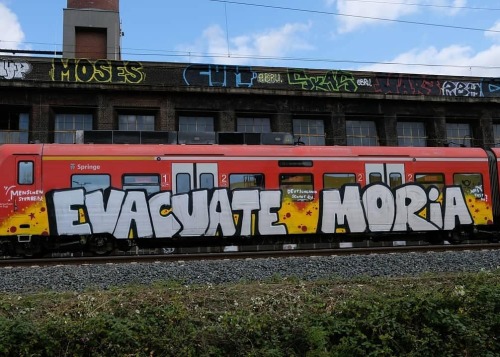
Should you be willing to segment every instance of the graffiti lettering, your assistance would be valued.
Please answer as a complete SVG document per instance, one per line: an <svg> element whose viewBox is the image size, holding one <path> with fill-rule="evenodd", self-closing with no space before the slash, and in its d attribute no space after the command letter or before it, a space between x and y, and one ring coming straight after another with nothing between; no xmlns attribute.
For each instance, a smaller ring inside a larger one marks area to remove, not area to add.
<svg viewBox="0 0 500 357"><path fill-rule="evenodd" d="M359 78L361 79L357 79L357 85L360 86L368 87L372 87L372 79L368 78Z"/></svg>
<svg viewBox="0 0 500 357"><path fill-rule="evenodd" d="M43 190L36 190L24 189L26 190L19 189L15 189L15 186L4 186L5 195L9 201L13 201L11 200L16 199L19 201L43 201L43 194L44 194Z"/></svg>
<svg viewBox="0 0 500 357"><path fill-rule="evenodd" d="M480 83L474 82L459 82L447 81L443 83L442 92L444 96L449 96L472 97L483 97L482 91L482 87Z"/></svg>
<svg viewBox="0 0 500 357"><path fill-rule="evenodd" d="M23 79L32 71L32 67L30 63L26 62L21 62L9 60L2 60L0 63L0 79L5 79L9 80L16 79Z"/></svg>
<svg viewBox="0 0 500 357"><path fill-rule="evenodd" d="M158 193L148 197L146 191L134 190L126 191L115 189L99 190L88 193L82 188L48 192L47 198L51 230L61 235L98 234L111 234L119 239L155 237L160 238L199 236L223 236L282 235L288 232L287 225L279 221L278 212L281 208L283 196L281 190L267 190L245 189L230 191L224 188L193 191L175 196L169 191ZM434 186L426 190L416 183L409 183L392 190L384 184L372 184L362 189L358 184L349 184L339 189L329 189L321 191L317 231L323 233L352 232L394 232L452 230L458 225L472 225L473 221L460 186L445 187L442 193Z"/></svg>
<svg viewBox="0 0 500 357"><path fill-rule="evenodd" d="M387 74L386 76L378 76L375 78L374 89L375 93L403 95L440 95L441 93L440 83L437 81L431 80L424 77L419 77L412 75Z"/></svg>
<svg viewBox="0 0 500 357"><path fill-rule="evenodd" d="M193 65L188 67L184 70L183 77L185 84L189 86L194 85L206 85L210 87L233 87L237 88L244 87L251 88L258 75L251 67L242 67L238 66L234 67L221 65Z"/></svg>
<svg viewBox="0 0 500 357"><path fill-rule="evenodd" d="M266 84L273 84L282 83L284 82L282 74L278 73L259 73L257 78L257 82L259 83Z"/></svg>
<svg viewBox="0 0 500 357"><path fill-rule="evenodd" d="M117 83L138 84L144 81L146 77L141 63L137 62L129 62L102 60L93 61L86 59L54 59L50 73L50 76L53 81L60 82L93 83Z"/></svg>
<svg viewBox="0 0 500 357"><path fill-rule="evenodd" d="M358 88L355 79L351 73L339 71L328 71L327 73L320 75L315 75L299 69L300 70L289 70L288 75L288 80L290 85L295 85L300 86L303 90L314 91L337 92L356 92Z"/></svg>
<svg viewBox="0 0 500 357"><path fill-rule="evenodd" d="M49 208L56 220L50 223L58 234L96 234L109 233L120 239L126 239L131 237L144 238L154 236L160 238L168 238L177 234L181 236L216 235L232 236L236 234L249 235L252 231L251 226L252 222L251 215L256 213L258 222L257 232L265 235L276 234L286 234L285 226L275 223L278 219L277 212L280 206L281 192L251 190L234 192L233 202L230 202L227 189L214 189L210 196L207 190L194 191L187 194L173 195L169 192L158 193L147 199L145 191L124 191L112 189L105 192L99 190L86 194L84 188L50 192L49 196ZM240 218L237 226L232 215L239 213ZM82 221L80 210L83 210L85 219Z"/></svg>
<svg viewBox="0 0 500 357"><path fill-rule="evenodd" d="M431 231L443 229L450 230L454 228L457 221L461 224L472 224L473 220L465 202L461 187L446 187L444 191L444 198L442 204L437 201L440 195L439 190L434 187L427 192L420 186L416 184L407 184L398 188L393 192L386 185L375 184L366 187L363 192L359 185L346 185L340 190L326 190L322 192L321 232L326 233L335 233L339 228L351 232L361 233L367 231L375 232L396 231ZM420 214L424 209L428 209L428 215L424 218Z"/></svg>

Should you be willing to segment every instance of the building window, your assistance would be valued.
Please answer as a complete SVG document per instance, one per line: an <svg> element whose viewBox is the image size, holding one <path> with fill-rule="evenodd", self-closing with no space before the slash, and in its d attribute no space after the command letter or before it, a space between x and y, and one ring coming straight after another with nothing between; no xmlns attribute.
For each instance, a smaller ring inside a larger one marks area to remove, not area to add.
<svg viewBox="0 0 500 357"><path fill-rule="evenodd" d="M237 132L263 133L267 133L271 132L270 118L261 117L259 118L245 117L237 118Z"/></svg>
<svg viewBox="0 0 500 357"><path fill-rule="evenodd" d="M471 129L469 123L446 123L447 140L448 146L461 146L470 147L472 143Z"/></svg>
<svg viewBox="0 0 500 357"><path fill-rule="evenodd" d="M346 120L346 133L347 145L352 146L379 146L378 138L375 121Z"/></svg>
<svg viewBox="0 0 500 357"><path fill-rule="evenodd" d="M319 119L293 119L293 132L295 140L299 141L307 145L318 145L322 146L325 145L325 137L324 124L323 120Z"/></svg>
<svg viewBox="0 0 500 357"><path fill-rule="evenodd" d="M125 131L154 131L155 119L154 115L140 115L131 114L127 115L118 115L118 129Z"/></svg>
<svg viewBox="0 0 500 357"><path fill-rule="evenodd" d="M4 113L0 113L0 144L7 143L28 143L29 125L29 113L24 113L12 112L8 111Z"/></svg>
<svg viewBox="0 0 500 357"><path fill-rule="evenodd" d="M492 146L497 147L495 146L500 146L500 124L493 124L493 136L494 142Z"/></svg>
<svg viewBox="0 0 500 357"><path fill-rule="evenodd" d="M422 147L427 146L426 139L426 135L425 126L423 122L397 122L398 144L399 146Z"/></svg>
<svg viewBox="0 0 500 357"><path fill-rule="evenodd" d="M179 131L184 132L214 132L214 117L194 116L179 116Z"/></svg>
<svg viewBox="0 0 500 357"><path fill-rule="evenodd" d="M76 143L76 130L92 130L93 126L93 118L91 114L56 114L55 119L54 142L57 143Z"/></svg>

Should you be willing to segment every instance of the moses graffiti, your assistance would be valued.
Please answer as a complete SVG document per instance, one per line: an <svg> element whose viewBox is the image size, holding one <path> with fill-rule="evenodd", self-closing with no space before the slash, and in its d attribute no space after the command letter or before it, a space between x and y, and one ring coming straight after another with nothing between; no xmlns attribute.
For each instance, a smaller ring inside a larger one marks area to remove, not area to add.
<svg viewBox="0 0 500 357"><path fill-rule="evenodd" d="M141 63L137 62L98 60L94 61L86 59L54 59L49 75L53 81L58 82L95 83L104 83L117 84L121 83L128 84L138 84L143 82L146 77Z"/></svg>

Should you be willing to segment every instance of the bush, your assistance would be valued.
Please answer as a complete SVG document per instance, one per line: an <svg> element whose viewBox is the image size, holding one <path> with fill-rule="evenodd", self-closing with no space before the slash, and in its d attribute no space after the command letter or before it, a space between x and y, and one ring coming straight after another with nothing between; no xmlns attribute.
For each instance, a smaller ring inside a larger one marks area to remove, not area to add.
<svg viewBox="0 0 500 357"><path fill-rule="evenodd" d="M231 356L457 356L496 356L500 354L500 276L498 272L449 276L428 276L416 278L340 280L306 282L295 279L276 279L263 283L250 282L233 285L184 286L170 283L147 286L132 286L104 291L89 291L82 293L62 293L48 292L24 295L0 294L0 354L4 356Z"/></svg>

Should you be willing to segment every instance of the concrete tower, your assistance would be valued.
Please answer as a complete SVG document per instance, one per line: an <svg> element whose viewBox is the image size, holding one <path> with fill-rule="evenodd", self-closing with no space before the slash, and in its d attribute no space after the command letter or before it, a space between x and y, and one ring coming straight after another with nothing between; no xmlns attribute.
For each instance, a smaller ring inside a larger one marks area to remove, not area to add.
<svg viewBox="0 0 500 357"><path fill-rule="evenodd" d="M119 0L67 0L67 9L64 9L63 30L63 58L79 58L100 59L121 60L121 55L120 45L121 33L119 11Z"/></svg>

